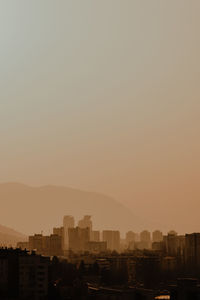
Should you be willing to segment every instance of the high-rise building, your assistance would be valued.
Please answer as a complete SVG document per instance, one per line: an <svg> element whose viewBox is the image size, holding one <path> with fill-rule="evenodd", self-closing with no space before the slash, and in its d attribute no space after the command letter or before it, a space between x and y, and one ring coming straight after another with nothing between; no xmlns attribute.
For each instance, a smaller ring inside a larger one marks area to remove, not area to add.
<svg viewBox="0 0 200 300"><path fill-rule="evenodd" d="M64 250L64 227L63 226L61 227L56 227L58 228L54 227L53 230L53 234L55 234L61 237L62 245L62 250Z"/></svg>
<svg viewBox="0 0 200 300"><path fill-rule="evenodd" d="M164 236L164 249L168 255L173 256L181 255L182 256L184 255L185 243L185 236L181 235L176 235L178 234L174 231L170 231L167 236Z"/></svg>
<svg viewBox="0 0 200 300"><path fill-rule="evenodd" d="M74 228L70 228L68 229L69 243L69 250L71 250L74 252L86 251L87 249L87 243L89 242L90 238L90 232L88 226L87 228L83 228L78 227Z"/></svg>
<svg viewBox="0 0 200 300"><path fill-rule="evenodd" d="M19 258L19 293L20 299L31 299L35 300L46 299L48 293L49 277L48 279L49 273L50 258L46 257L37 255L20 255Z"/></svg>
<svg viewBox="0 0 200 300"><path fill-rule="evenodd" d="M87 215L85 215L78 223L78 227L83 228L89 228L90 232L92 231L92 225L91 216Z"/></svg>
<svg viewBox="0 0 200 300"><path fill-rule="evenodd" d="M107 242L107 249L113 251L113 250L120 251L120 233L119 231L105 230L104 230L102 235L103 237L103 241Z"/></svg>
<svg viewBox="0 0 200 300"><path fill-rule="evenodd" d="M136 239L136 234L132 231L128 231L126 234L126 238L125 243L126 241L126 247L131 250L134 250L135 244L134 246Z"/></svg>
<svg viewBox="0 0 200 300"><path fill-rule="evenodd" d="M38 252L36 253L40 253L39 254L43 252L43 235L41 234L36 234L33 236L29 236L29 248L30 250L34 250Z"/></svg>
<svg viewBox="0 0 200 300"><path fill-rule="evenodd" d="M152 234L152 249L155 251L162 251L164 248L163 235L161 231L157 230L155 230Z"/></svg>
<svg viewBox="0 0 200 300"><path fill-rule="evenodd" d="M126 234L126 242L131 242L135 240L136 234L132 231L128 231Z"/></svg>
<svg viewBox="0 0 200 300"><path fill-rule="evenodd" d="M200 233L194 233L190 234L186 234L185 237L185 254L187 263L191 266L200 266Z"/></svg>
<svg viewBox="0 0 200 300"><path fill-rule="evenodd" d="M49 274L50 258L38 255L36 255L33 251L30 255L26 250L14 249L7 249L0 248L0 274L1 272L0 281L0 299L29 299L34 300L47 299L48 294L49 280Z"/></svg>
<svg viewBox="0 0 200 300"><path fill-rule="evenodd" d="M155 230L152 234L152 242L159 242L163 241L163 235L161 231L157 230Z"/></svg>
<svg viewBox="0 0 200 300"><path fill-rule="evenodd" d="M62 237L56 234L51 234L49 238L49 254L47 255L53 256L57 256L62 255Z"/></svg>
<svg viewBox="0 0 200 300"><path fill-rule="evenodd" d="M64 250L68 250L69 248L69 242L68 229L70 228L74 228L75 223L74 218L73 216L66 215L65 217L64 215L63 222L63 236L64 234L63 242L63 246Z"/></svg>
<svg viewBox="0 0 200 300"><path fill-rule="evenodd" d="M64 227L54 227L53 230L53 234L56 234L62 237L63 237Z"/></svg>
<svg viewBox="0 0 200 300"><path fill-rule="evenodd" d="M141 232L140 235L140 241L143 242L150 242L151 240L151 235L149 231L145 230Z"/></svg>
<svg viewBox="0 0 200 300"><path fill-rule="evenodd" d="M27 255L27 251L23 251L19 249L16 249L0 248L0 298L4 299L3 295L7 295L6 299L19 299L19 283L18 285L19 279L19 256L26 255Z"/></svg>
<svg viewBox="0 0 200 300"><path fill-rule="evenodd" d="M100 232L98 231L93 231L93 229L90 233L90 241L99 242L100 240Z"/></svg>
<svg viewBox="0 0 200 300"><path fill-rule="evenodd" d="M149 231L145 230L141 232L140 235L140 242L138 244L138 248L141 249L150 249L151 247L151 233Z"/></svg>

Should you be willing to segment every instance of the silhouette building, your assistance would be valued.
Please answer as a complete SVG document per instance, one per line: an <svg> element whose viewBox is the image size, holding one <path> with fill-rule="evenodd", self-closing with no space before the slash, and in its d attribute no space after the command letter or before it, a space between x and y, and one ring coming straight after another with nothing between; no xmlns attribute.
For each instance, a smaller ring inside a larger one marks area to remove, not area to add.
<svg viewBox="0 0 200 300"><path fill-rule="evenodd" d="M164 248L167 254L171 256L184 255L185 243L185 236L181 235L176 235L178 234L174 231L170 231L167 236L164 236Z"/></svg>
<svg viewBox="0 0 200 300"><path fill-rule="evenodd" d="M38 253L42 253L43 251L43 242L44 244L43 235L41 234L36 234L33 236L29 236L29 248L30 250L34 250L38 252Z"/></svg>
<svg viewBox="0 0 200 300"><path fill-rule="evenodd" d="M48 293L49 277L49 272L50 258L34 254L33 252L30 256L26 251L18 249L0 249L0 299L28 299L35 300L46 299Z"/></svg>
<svg viewBox="0 0 200 300"><path fill-rule="evenodd" d="M61 237L62 245L62 250L64 250L64 227L63 226L61 227L54 227L53 230L53 234L57 235Z"/></svg>
<svg viewBox="0 0 200 300"><path fill-rule="evenodd" d="M74 228L75 223L74 218L73 216L66 215L65 217L64 215L63 222L63 246L64 250L68 250L69 248L69 242L68 229L70 228Z"/></svg>
<svg viewBox="0 0 200 300"><path fill-rule="evenodd" d="M152 242L159 242L163 241L163 235L161 231L157 230L155 230L152 234Z"/></svg>
<svg viewBox="0 0 200 300"><path fill-rule="evenodd" d="M23 255L19 257L19 293L20 299L29 299L38 300L43 299L47 296L48 292L48 287L49 279L48 277L50 261L48 257L41 256L37 255Z"/></svg>
<svg viewBox="0 0 200 300"><path fill-rule="evenodd" d="M151 247L151 233L149 231L145 230L141 232L140 235L140 239L139 248L142 249L150 249Z"/></svg>
<svg viewBox="0 0 200 300"><path fill-rule="evenodd" d="M136 234L132 231L128 231L126 234L126 246L129 248L127 249L134 250L135 246L134 243L135 245L136 238Z"/></svg>
<svg viewBox="0 0 200 300"><path fill-rule="evenodd" d="M107 249L113 251L113 250L120 251L120 233L119 231L105 230L104 230L102 234L103 238L103 241L107 242Z"/></svg>
<svg viewBox="0 0 200 300"><path fill-rule="evenodd" d="M90 233L90 240L95 242L99 242L100 240L100 232L99 231L95 231L93 229Z"/></svg>
<svg viewBox="0 0 200 300"><path fill-rule="evenodd" d="M69 250L73 250L71 251L76 252L86 251L87 249L87 243L89 242L90 238L90 232L88 226L87 228L83 228L77 227L75 228L70 228L68 229L69 241Z"/></svg>
<svg viewBox="0 0 200 300"><path fill-rule="evenodd" d="M78 223L78 227L81 228L89 228L90 232L92 231L92 225L91 216L87 215L85 215Z"/></svg>
<svg viewBox="0 0 200 300"><path fill-rule="evenodd" d="M185 239L185 254L187 263L193 266L195 265L199 267L200 265L200 233L194 233L190 234L186 234Z"/></svg>

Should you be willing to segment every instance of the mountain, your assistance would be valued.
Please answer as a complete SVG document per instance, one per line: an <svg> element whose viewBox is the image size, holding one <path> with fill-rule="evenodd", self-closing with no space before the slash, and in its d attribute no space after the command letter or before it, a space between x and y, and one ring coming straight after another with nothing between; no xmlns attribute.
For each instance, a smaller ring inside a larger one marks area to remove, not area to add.
<svg viewBox="0 0 200 300"><path fill-rule="evenodd" d="M5 183L0 185L0 202L1 206L0 217L1 222L27 234L38 233L43 232L49 234L54 226L62 226L62 220L64 215L73 215L76 219L76 221L81 218L86 214L92 215L93 225L94 229L119 229L123 232L130 230L139 230L144 229L145 224L140 220L134 216L132 212L126 207L112 198L108 196L99 193L83 191L66 187L58 186L51 186L33 187L17 183Z"/></svg>
<svg viewBox="0 0 200 300"><path fill-rule="evenodd" d="M0 245L3 246L11 246L15 247L17 243L17 242L21 241L25 241L27 240L27 236L16 231L10 228L0 225Z"/></svg>

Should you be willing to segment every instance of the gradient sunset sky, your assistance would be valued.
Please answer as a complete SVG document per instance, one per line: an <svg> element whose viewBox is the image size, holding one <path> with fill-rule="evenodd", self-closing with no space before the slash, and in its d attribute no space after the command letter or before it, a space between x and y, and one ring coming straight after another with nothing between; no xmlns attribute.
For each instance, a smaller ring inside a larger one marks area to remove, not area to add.
<svg viewBox="0 0 200 300"><path fill-rule="evenodd" d="M175 0L171 1L151 0L72 0L68 1L60 0L0 0L0 182L14 181L34 185L44 185L48 184L63 185L108 194L125 204L136 213L155 220L161 223L178 218L177 214L185 214L188 224L193 217L189 211L199 211L200 183L200 12L200 0Z"/></svg>

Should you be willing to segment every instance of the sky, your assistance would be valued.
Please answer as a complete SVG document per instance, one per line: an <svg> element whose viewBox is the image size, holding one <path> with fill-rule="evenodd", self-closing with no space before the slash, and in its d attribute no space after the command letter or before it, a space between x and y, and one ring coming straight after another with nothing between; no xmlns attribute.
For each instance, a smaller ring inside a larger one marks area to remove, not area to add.
<svg viewBox="0 0 200 300"><path fill-rule="evenodd" d="M0 182L20 182L36 186L50 184L61 185L99 192L113 196L138 214L162 223L170 222L177 225L180 213L189 224L193 218L192 213L199 210L200 146L200 31L200 0L175 0L171 1L149 0L64 0L0 0Z"/></svg>

